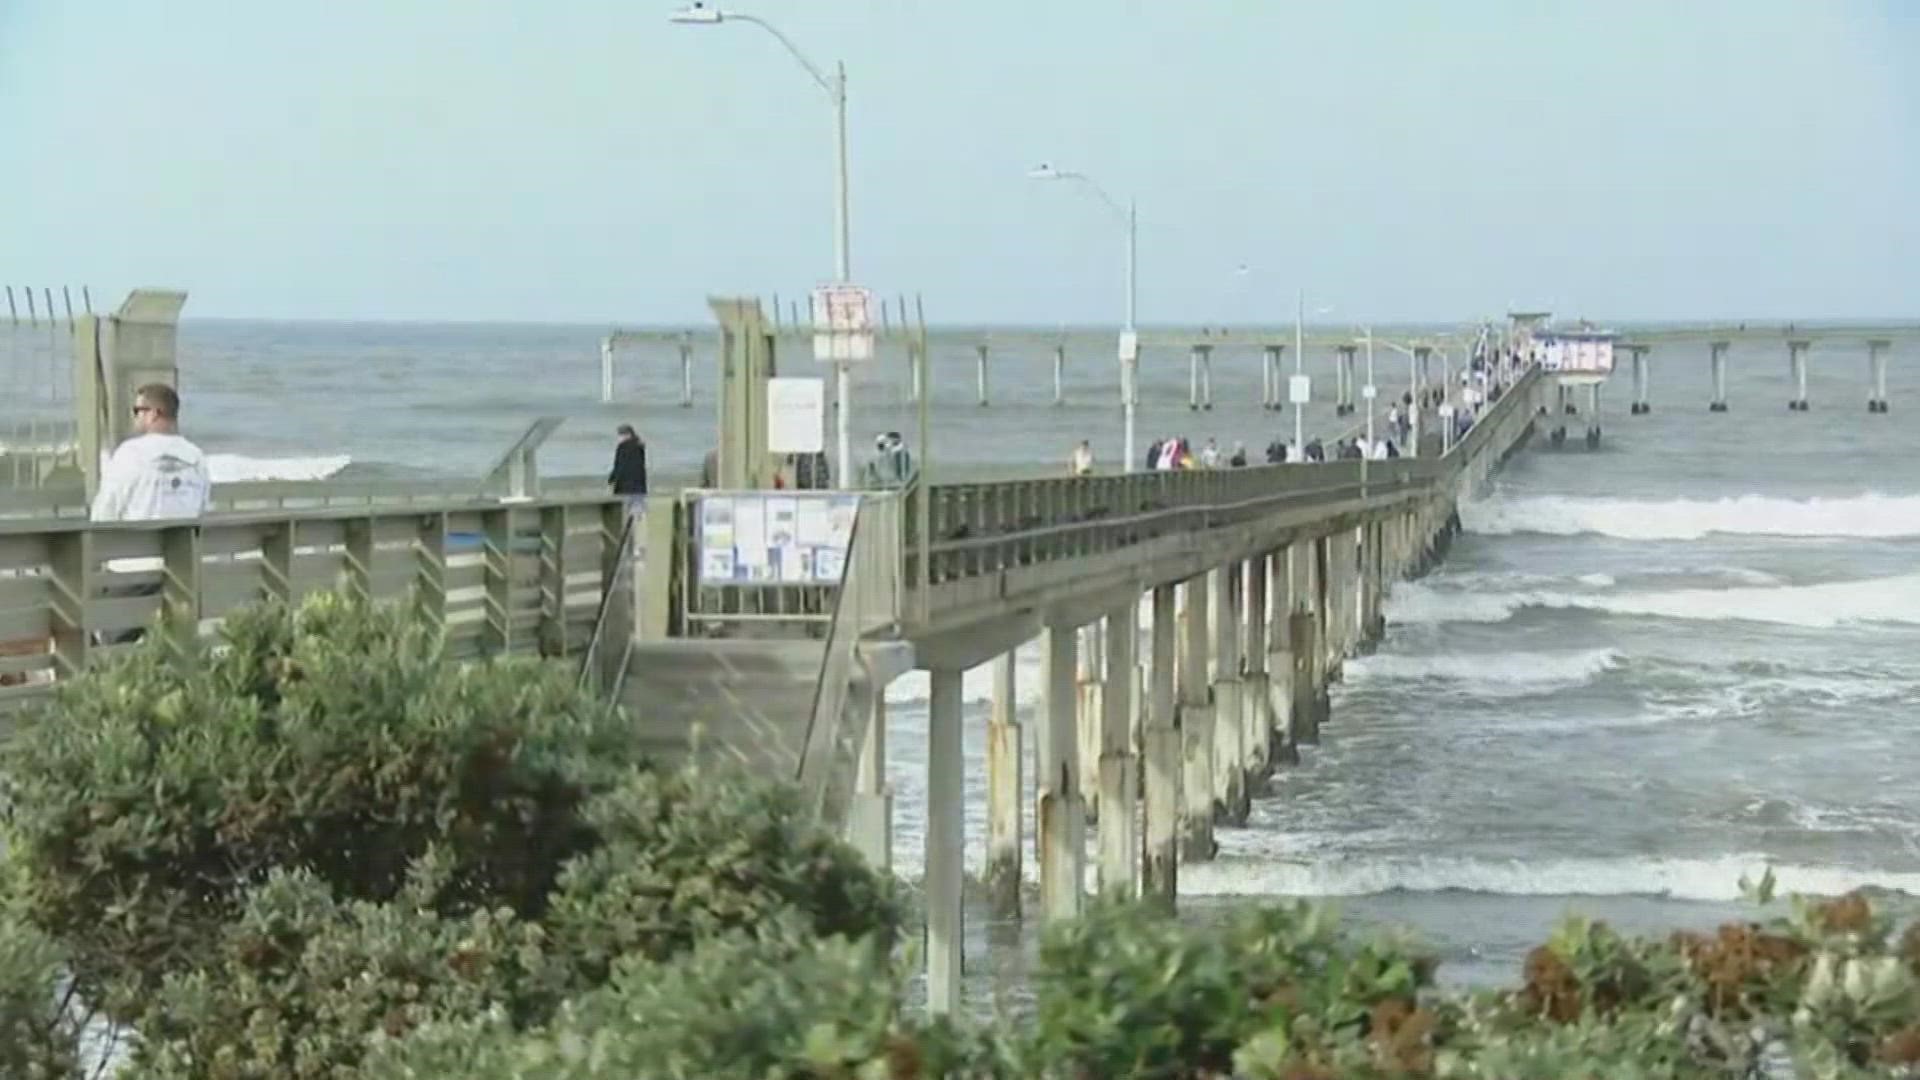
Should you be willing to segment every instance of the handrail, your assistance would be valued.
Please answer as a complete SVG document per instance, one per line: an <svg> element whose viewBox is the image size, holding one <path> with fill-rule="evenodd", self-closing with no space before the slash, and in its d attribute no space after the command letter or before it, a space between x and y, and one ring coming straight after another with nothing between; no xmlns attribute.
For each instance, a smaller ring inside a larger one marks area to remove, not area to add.
<svg viewBox="0 0 1920 1080"><path fill-rule="evenodd" d="M612 576L604 581L591 636L582 656L578 684L583 690L596 678L600 679L603 697L608 700L618 700L631 652L630 642L622 641L623 654L617 667L602 671L609 665L601 658L609 631L609 618L624 605L627 616L625 622L630 638L632 622L631 599L637 515L629 514L626 518L615 556L616 563Z"/></svg>
<svg viewBox="0 0 1920 1080"><path fill-rule="evenodd" d="M830 743L845 708L852 658L858 642L858 627L848 627L848 612L858 612L861 606L854 595L862 582L854 561L862 535L861 524L867 507L856 510L848 546L848 555L838 584L804 736L796 778L815 812L820 812L826 791L821 776L831 774Z"/></svg>

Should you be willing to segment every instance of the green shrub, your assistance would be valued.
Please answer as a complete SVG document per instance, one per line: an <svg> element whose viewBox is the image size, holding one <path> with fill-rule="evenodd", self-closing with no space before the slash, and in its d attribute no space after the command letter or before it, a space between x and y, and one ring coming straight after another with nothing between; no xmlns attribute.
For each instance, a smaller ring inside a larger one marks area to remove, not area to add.
<svg viewBox="0 0 1920 1080"><path fill-rule="evenodd" d="M641 773L587 805L585 814L599 845L571 860L562 871L544 921L559 953L580 967L581 978L589 985L603 981L614 958L638 954L658 959L689 949L700 940L737 929L751 929L784 912L796 913L817 936L875 937L891 945L904 915L891 879L874 873L850 847L820 830L802 810L793 787L745 775L682 772L671 774Z"/></svg>
<svg viewBox="0 0 1920 1080"><path fill-rule="evenodd" d="M509 659L477 664L443 663L437 642L395 609L380 609L327 593L291 609L267 605L229 618L219 647L177 664L158 643L64 688L51 705L25 721L0 762L12 785L6 844L20 868L26 913L62 943L89 993L115 978L139 994L206 955L248 891L277 867L305 868L343 899L379 900L395 895L409 866L432 846L452 861L444 911L500 907L537 915L562 863L592 840L578 813L580 803L625 775L630 745L613 710L577 690L569 672L538 660Z"/></svg>
<svg viewBox="0 0 1920 1080"><path fill-rule="evenodd" d="M79 1022L62 982L63 961L55 944L42 933L5 910L0 910L0 1077L23 1080L61 1080L77 1073Z"/></svg>
<svg viewBox="0 0 1920 1080"><path fill-rule="evenodd" d="M212 955L190 973L169 975L140 1010L136 1024L142 1035L133 1063L144 1080L276 1078L303 1080L356 1075L361 1057L378 1039L400 1037L422 1025L499 1010L505 1015L524 1015L531 1001L541 1000L546 958L538 925L520 921L510 909L443 916L434 909L446 868L429 856L393 902L340 901L312 874L276 872L248 894L237 918L225 925Z"/></svg>
<svg viewBox="0 0 1920 1080"><path fill-rule="evenodd" d="M437 1025L377 1050L365 1074L370 1080L425 1080L444 1077L501 1080L538 1076L545 1080L767 1080L771 1078L952 1078L1016 1076L1000 1051L943 1021L922 1022L903 1009L899 972L889 968L887 952L876 940L817 939L805 919L775 918L753 933L728 933L665 962L634 958L617 964L610 985L564 1006L546 1028L520 1033L500 1014Z"/></svg>

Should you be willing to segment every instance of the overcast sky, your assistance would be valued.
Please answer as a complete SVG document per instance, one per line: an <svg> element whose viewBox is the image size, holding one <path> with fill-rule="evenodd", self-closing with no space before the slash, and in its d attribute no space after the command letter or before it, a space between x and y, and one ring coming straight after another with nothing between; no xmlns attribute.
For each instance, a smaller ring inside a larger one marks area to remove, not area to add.
<svg viewBox="0 0 1920 1080"><path fill-rule="evenodd" d="M1122 308L1122 238L1111 215L1083 192L1024 178L1040 160L1084 170L1139 206L1142 322L1286 319L1297 287L1342 319L1471 319L1517 305L1604 318L1906 316L1920 311L1920 0L1314 0L760 0L754 7L824 66L844 58L850 77L854 279L887 292L921 292L935 322L1114 322ZM189 315L656 322L704 320L709 293L799 294L832 274L832 128L827 96L756 26L672 26L672 0L0 0L0 276L13 283L92 284L98 298L144 283L189 288Z"/></svg>

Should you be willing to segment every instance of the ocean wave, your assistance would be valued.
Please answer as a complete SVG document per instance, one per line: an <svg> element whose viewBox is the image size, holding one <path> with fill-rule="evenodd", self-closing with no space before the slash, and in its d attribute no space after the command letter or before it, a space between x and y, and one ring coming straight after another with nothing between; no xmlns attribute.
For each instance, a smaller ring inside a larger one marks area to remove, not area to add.
<svg viewBox="0 0 1920 1080"><path fill-rule="evenodd" d="M1551 652L1460 653L1419 655L1380 653L1348 660L1343 670L1351 688L1359 688L1371 680L1414 681L1441 681L1470 685L1476 692L1492 696L1533 694L1579 686L1625 663L1625 656L1612 648Z"/></svg>
<svg viewBox="0 0 1920 1080"><path fill-rule="evenodd" d="M1497 497L1463 504L1459 510L1467 531L1485 535L1533 533L1556 535L1595 534L1635 540L1697 539L1713 534L1807 537L1891 538L1920 536L1920 496L1896 496L1871 493L1858 496L1799 500L1752 495L1709 500L1638 500L1605 498L1533 497Z"/></svg>
<svg viewBox="0 0 1920 1080"><path fill-rule="evenodd" d="M209 469L214 484L268 481L309 481L327 479L348 468L352 460L349 455L322 455L303 457L269 458L230 454L215 453L206 455Z"/></svg>
<svg viewBox="0 0 1920 1080"><path fill-rule="evenodd" d="M1419 583L1397 584L1387 598L1386 615L1391 623L1500 622L1527 608L1592 610L1605 613L1705 621L1738 620L1821 628L1857 623L1891 623L1920 624L1920 573L1880 578L1796 586L1750 586L1722 589L1687 589L1611 594L1582 594L1549 592L1465 593L1434 589Z"/></svg>
<svg viewBox="0 0 1920 1080"><path fill-rule="evenodd" d="M1184 894L1202 896L1361 896L1400 892L1457 892L1518 896L1650 896L1702 901L1738 901L1740 877L1758 879L1769 863L1765 855L1740 853L1702 859L1568 859L1532 861L1435 856L1398 860L1319 860L1310 865L1249 859L1226 859L1182 868L1179 887ZM1780 894L1838 895L1861 887L1920 894L1920 873L1881 871L1848 867L1772 864Z"/></svg>

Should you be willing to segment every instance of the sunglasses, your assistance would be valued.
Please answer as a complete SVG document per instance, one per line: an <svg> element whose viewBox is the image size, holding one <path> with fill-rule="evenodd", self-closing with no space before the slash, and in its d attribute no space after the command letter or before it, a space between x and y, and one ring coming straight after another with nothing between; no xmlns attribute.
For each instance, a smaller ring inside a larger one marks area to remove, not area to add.
<svg viewBox="0 0 1920 1080"><path fill-rule="evenodd" d="M136 417L144 413L158 412L154 407L147 405L137 405L132 408L132 415Z"/></svg>

